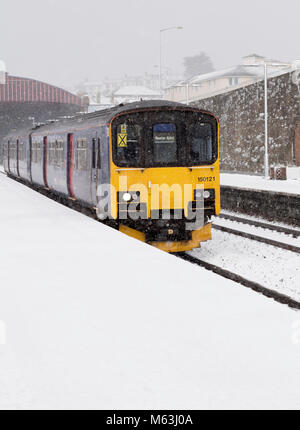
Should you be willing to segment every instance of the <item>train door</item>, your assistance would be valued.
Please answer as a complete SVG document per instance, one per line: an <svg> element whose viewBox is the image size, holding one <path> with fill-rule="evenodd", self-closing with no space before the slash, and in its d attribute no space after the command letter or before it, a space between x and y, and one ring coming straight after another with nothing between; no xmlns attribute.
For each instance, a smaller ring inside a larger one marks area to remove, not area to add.
<svg viewBox="0 0 300 430"><path fill-rule="evenodd" d="M96 204L97 202L97 190L99 183L100 178L101 158L101 140L98 136L92 139L92 153L91 174L91 198L92 202Z"/></svg>
<svg viewBox="0 0 300 430"><path fill-rule="evenodd" d="M17 176L20 177L20 171L19 167L20 161L20 143L18 138L16 141L16 168Z"/></svg>
<svg viewBox="0 0 300 430"><path fill-rule="evenodd" d="M43 176L45 187L49 188L47 178L47 168L48 158L47 154L48 154L47 140L47 136L44 136L43 139Z"/></svg>
<svg viewBox="0 0 300 430"><path fill-rule="evenodd" d="M73 134L68 134L67 143L67 183L69 196L72 198L75 198L73 186L74 170L74 139Z"/></svg>

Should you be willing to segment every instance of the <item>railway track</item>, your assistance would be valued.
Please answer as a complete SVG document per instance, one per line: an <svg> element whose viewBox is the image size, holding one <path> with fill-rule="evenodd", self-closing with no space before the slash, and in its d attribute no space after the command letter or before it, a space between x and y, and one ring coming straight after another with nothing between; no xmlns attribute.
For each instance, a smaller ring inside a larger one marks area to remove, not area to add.
<svg viewBox="0 0 300 430"><path fill-rule="evenodd" d="M300 310L300 302L293 299L286 295L266 287L260 284L245 278L233 272L227 270L220 267L197 258L190 255L186 253L178 253L177 255L178 257L211 271L225 278L233 281L262 294L267 297L273 299L278 302L289 306L294 309Z"/></svg>
<svg viewBox="0 0 300 430"><path fill-rule="evenodd" d="M270 288L266 287L259 283L246 278L234 272L217 265L213 264L191 255L188 253L180 253L178 256L183 259L211 271L225 278L233 281L262 294L267 297L271 298L280 303L287 305L292 308L299 310L300 308L300 302L284 294ZM212 227L217 230L269 245L296 253L300 255L300 247L268 238L255 234L238 230L238 229L216 224L212 224ZM233 215L221 214L220 218L226 219L233 222L238 222L260 228L265 228L279 233L292 236L296 238L300 237L300 231L295 230L279 226L273 225L259 221L248 219Z"/></svg>
<svg viewBox="0 0 300 430"><path fill-rule="evenodd" d="M270 245L275 246L275 247L287 250L300 254L300 247L286 243L271 239L261 236L250 233L248 233L227 227L216 224L211 225L215 230L219 230L227 233L242 237L253 240Z"/></svg>
<svg viewBox="0 0 300 430"><path fill-rule="evenodd" d="M256 220L249 219L234 215L222 213L219 216L219 218L226 219L232 221L238 222L244 224L262 228L278 232L279 233L284 233L284 234L293 236L295 238L300 237L300 230L297 230L289 228L271 224L264 222Z"/></svg>

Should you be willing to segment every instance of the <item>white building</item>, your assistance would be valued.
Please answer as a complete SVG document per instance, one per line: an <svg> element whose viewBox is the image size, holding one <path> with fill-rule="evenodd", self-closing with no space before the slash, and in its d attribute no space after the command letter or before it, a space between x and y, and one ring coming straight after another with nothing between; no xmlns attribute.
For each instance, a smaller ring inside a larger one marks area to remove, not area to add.
<svg viewBox="0 0 300 430"><path fill-rule="evenodd" d="M195 76L187 80L180 81L175 84L170 86L164 90L164 99L174 101L187 103L191 101L212 96L219 93L252 83L263 78L264 72L264 62L271 63L282 64L282 68L286 68L286 63L282 63L278 61L268 59L255 54L252 54L242 58L242 64L225 69L201 75ZM268 68L268 75L276 74L281 68L279 67L272 67L271 64Z"/></svg>
<svg viewBox="0 0 300 430"><path fill-rule="evenodd" d="M138 99L160 98L159 93L159 75L154 73L144 73L143 75L135 76L131 76L125 75L121 78L115 79L106 78L100 81L86 81L79 84L74 88L65 88L81 96L88 96L90 103L90 111L106 108L122 102L140 100ZM163 73L162 82L163 87L166 87L177 82L179 77L175 78L168 69Z"/></svg>
<svg viewBox="0 0 300 430"><path fill-rule="evenodd" d="M122 87L113 94L113 104L126 103L142 100L146 100L159 99L161 98L158 90L153 90L143 86L126 86Z"/></svg>
<svg viewBox="0 0 300 430"><path fill-rule="evenodd" d="M94 112L100 110L107 109L113 107L113 105L111 102L111 97L102 96L100 97L96 101L92 98L89 98L89 102L88 111L89 113Z"/></svg>

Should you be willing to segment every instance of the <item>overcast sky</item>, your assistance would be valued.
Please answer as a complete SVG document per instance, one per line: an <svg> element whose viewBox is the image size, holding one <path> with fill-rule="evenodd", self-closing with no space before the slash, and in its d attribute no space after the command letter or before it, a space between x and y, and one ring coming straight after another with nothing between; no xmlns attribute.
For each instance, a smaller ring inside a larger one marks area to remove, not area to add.
<svg viewBox="0 0 300 430"><path fill-rule="evenodd" d="M7 71L11 74L39 79L57 85L71 86L86 79L93 81L109 77L156 72L159 61L159 29L172 26L184 26L183 30L164 32L163 45L163 64L176 75L181 75L183 57L194 55L204 50L210 56L216 68L223 68L240 62L240 58L253 52L281 60L300 59L299 27L300 3L294 0L250 0L246 2L239 0L215 0L208 1L192 0L16 0L1 0L0 7L1 23L0 27L1 45L0 58L7 64Z"/></svg>

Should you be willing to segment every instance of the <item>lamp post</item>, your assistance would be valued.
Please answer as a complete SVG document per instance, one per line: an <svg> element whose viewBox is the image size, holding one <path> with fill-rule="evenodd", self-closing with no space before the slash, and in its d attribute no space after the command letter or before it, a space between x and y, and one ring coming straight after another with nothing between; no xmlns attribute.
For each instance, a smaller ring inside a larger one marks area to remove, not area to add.
<svg viewBox="0 0 300 430"><path fill-rule="evenodd" d="M175 27L171 27L160 29L160 53L159 72L159 87L160 95L162 98L162 33L171 30L179 30L184 28L180 26L173 26Z"/></svg>
<svg viewBox="0 0 300 430"><path fill-rule="evenodd" d="M190 102L190 88L201 87L201 84L197 85L198 84L191 84L188 82L185 83L174 85L171 87L178 88L185 88L185 101L188 106Z"/></svg>
<svg viewBox="0 0 300 430"><path fill-rule="evenodd" d="M200 88L201 86L201 84L189 84L187 81L186 86L186 103L188 106L190 102L190 90L191 86L193 88ZM192 102L193 100L193 99L191 100Z"/></svg>
<svg viewBox="0 0 300 430"><path fill-rule="evenodd" d="M264 176L266 180L269 179L269 155L268 142L269 138L268 133L268 66L275 67L291 67L291 64L287 63L272 63L264 61L263 63L264 67ZM261 66L261 64L248 64L248 66L257 67Z"/></svg>

